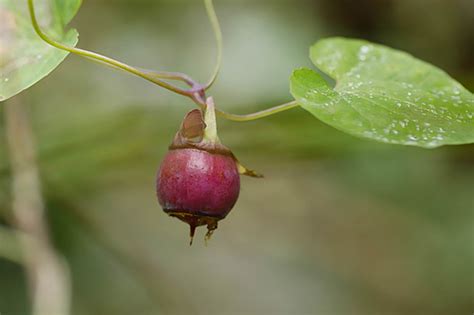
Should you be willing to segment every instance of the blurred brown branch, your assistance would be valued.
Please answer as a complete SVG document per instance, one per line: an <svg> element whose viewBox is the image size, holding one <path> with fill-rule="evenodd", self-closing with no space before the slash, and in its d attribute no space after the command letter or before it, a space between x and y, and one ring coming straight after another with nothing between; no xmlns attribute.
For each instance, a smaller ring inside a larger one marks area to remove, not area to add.
<svg viewBox="0 0 474 315"><path fill-rule="evenodd" d="M33 315L69 315L70 301L70 295L69 272L66 264L55 252L49 238L47 224L44 217L44 209L38 170L36 162L35 147L27 107L16 97L5 103L5 114L6 134L10 161L12 172L12 196L13 202L12 207L14 226L27 237L19 236L18 240L21 247L33 305Z"/></svg>

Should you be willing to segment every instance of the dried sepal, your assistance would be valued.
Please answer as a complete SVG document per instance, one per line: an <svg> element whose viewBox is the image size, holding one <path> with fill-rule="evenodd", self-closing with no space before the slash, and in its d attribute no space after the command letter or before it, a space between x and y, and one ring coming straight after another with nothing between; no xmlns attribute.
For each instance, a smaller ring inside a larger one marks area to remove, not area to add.
<svg viewBox="0 0 474 315"><path fill-rule="evenodd" d="M249 169L244 166L234 157L237 167L239 174L251 177L258 178L262 178L265 176L253 170Z"/></svg>

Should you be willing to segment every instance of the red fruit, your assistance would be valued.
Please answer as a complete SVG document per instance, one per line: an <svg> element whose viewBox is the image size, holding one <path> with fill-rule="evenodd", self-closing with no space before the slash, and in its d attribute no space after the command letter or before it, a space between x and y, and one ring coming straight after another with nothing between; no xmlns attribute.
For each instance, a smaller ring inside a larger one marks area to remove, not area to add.
<svg viewBox="0 0 474 315"><path fill-rule="evenodd" d="M166 213L183 221L190 225L191 245L196 227L207 224L208 232L206 236L206 241L217 227L217 222L226 217L237 201L240 190L240 180L239 173L255 177L262 177L254 172L243 167L228 148L222 145L217 135L214 107L212 99L208 99L205 115L199 110L194 110L187 114L170 148L162 163L157 176L157 196L160 204Z"/></svg>
<svg viewBox="0 0 474 315"><path fill-rule="evenodd" d="M192 237L196 226L207 225L210 234L217 226L217 221L226 217L237 201L240 189L240 179L235 160L231 155L219 153L213 153L193 148L172 150L167 154L158 172L157 185L157 194L159 202L165 212L190 224Z"/></svg>

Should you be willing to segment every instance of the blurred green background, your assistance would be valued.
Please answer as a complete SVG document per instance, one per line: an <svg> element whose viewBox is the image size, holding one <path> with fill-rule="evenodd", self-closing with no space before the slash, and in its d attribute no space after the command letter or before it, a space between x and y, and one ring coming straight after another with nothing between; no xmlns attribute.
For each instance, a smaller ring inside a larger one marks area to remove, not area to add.
<svg viewBox="0 0 474 315"><path fill-rule="evenodd" d="M378 314L459 315L474 312L474 145L430 150L386 145L354 138L324 125L300 108L255 122L243 123L220 121L220 137L246 165L267 175L263 180L243 178L240 200L226 220L222 221L208 247L203 245L203 229L192 247L188 245L188 226L166 216L155 200L154 183L156 170L184 114L194 106L191 102L133 77L72 56L51 75L17 98L31 109L49 222L57 248L69 261L73 282L73 315L169 314L228 315ZM288 78L294 67L309 66L308 47L323 36L360 37L405 50L448 71L469 89L474 91L474 2L470 0L289 0L267 1L215 0L224 33L224 62L221 75L212 92L220 108L242 114L289 101ZM73 24L81 34L79 46L101 52L137 66L185 72L204 82L210 74L215 56L214 40L201 1L97 0L85 2ZM24 275L21 267L0 259L0 315L27 315L30 311ZM10 178L2 118L0 135L0 213L6 218L11 207Z"/></svg>

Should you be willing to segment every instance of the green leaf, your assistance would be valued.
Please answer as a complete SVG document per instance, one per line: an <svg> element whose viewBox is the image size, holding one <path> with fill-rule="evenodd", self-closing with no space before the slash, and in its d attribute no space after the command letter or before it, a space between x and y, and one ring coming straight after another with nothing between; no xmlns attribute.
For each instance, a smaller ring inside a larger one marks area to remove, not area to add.
<svg viewBox="0 0 474 315"><path fill-rule="evenodd" d="M82 0L54 0L54 7L56 15L60 21L63 28L65 28L67 25L73 18L76 14L80 7L82 2Z"/></svg>
<svg viewBox="0 0 474 315"><path fill-rule="evenodd" d="M17 94L36 83L51 72L64 60L68 53L53 47L44 42L35 32L31 23L26 0L0 0L0 102ZM72 29L67 32L64 28L76 13L80 6L82 0L36 0L35 4L37 17L43 31L66 45L75 46L78 40L78 32Z"/></svg>
<svg viewBox="0 0 474 315"><path fill-rule="evenodd" d="M330 87L320 74L310 69L300 69L295 71L291 78L291 92L302 107L324 122L346 133L387 143L417 146L431 148L449 144L465 144L474 142L474 95L443 71L408 54L394 49L360 40L337 38L320 40L311 49L310 55L313 62L318 68L336 80L335 88Z"/></svg>

